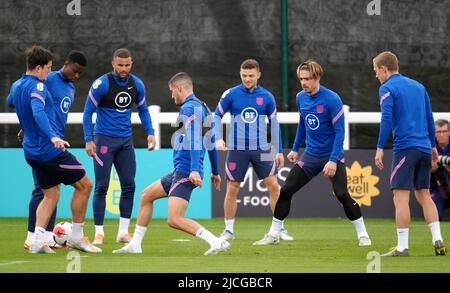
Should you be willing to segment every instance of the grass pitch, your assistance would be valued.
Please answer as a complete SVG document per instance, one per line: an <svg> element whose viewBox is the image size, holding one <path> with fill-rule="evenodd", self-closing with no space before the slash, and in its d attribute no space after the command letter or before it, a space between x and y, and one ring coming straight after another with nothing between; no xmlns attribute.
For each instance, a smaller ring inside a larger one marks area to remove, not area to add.
<svg viewBox="0 0 450 293"><path fill-rule="evenodd" d="M114 243L119 220L106 220L105 225L105 244L100 246L104 252L100 254L80 253L81 273L113 273L117 272L128 273L142 272L159 273L302 273L306 272L319 273L365 273L372 258L367 259L368 252L375 251L381 253L387 252L389 248L396 245L395 220L367 219L366 225L372 240L372 247L358 247L353 225L345 219L287 219L286 225L291 235L295 236L295 241L282 241L278 246L252 246L253 241L261 239L270 226L270 218L238 218L235 227L236 239L231 242L232 246L230 251L214 256L204 257L203 253L209 248L206 243L195 237L168 227L165 220L153 220L143 243L143 255L113 255L112 250L119 248L121 244ZM26 233L26 218L0 218L0 273L29 273L66 272L71 260L66 259L70 250L60 250L54 255L31 255L22 248ZM381 273L399 272L403 273L414 272L450 272L450 256L435 256L428 227L423 221L416 220L411 223L410 234L410 257L396 258L381 258ZM223 230L223 218L198 221L217 236ZM92 240L94 231L93 220L88 220L85 225L85 234ZM450 239L450 222L442 222L441 228L444 239ZM132 222L130 233L134 229L134 220Z"/></svg>

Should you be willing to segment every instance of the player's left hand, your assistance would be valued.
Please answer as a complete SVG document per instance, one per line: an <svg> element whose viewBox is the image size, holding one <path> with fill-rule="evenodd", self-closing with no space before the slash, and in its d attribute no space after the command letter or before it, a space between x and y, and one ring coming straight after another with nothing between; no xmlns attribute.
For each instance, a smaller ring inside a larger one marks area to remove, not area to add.
<svg viewBox="0 0 450 293"><path fill-rule="evenodd" d="M220 189L221 179L220 175L217 175L211 174L211 181L213 184L216 190L216 191L220 192Z"/></svg>
<svg viewBox="0 0 450 293"><path fill-rule="evenodd" d="M53 137L52 136L51 141L54 145L55 148L58 148L63 150L64 152L66 149L66 147L70 147L70 146L69 142L65 141L58 137Z"/></svg>
<svg viewBox="0 0 450 293"><path fill-rule="evenodd" d="M294 151L290 151L288 155L287 156L288 160L292 163L296 163L297 162L299 157L299 153Z"/></svg>
<svg viewBox="0 0 450 293"><path fill-rule="evenodd" d="M283 153L278 153L276 156L276 163L278 168L282 168L284 165L284 157Z"/></svg>
<svg viewBox="0 0 450 293"><path fill-rule="evenodd" d="M329 161L328 161L324 167L323 172L324 176L330 178L334 177L336 173L337 165L335 162Z"/></svg>
<svg viewBox="0 0 450 293"><path fill-rule="evenodd" d="M432 150L432 163L436 163L437 164L439 156L439 154L436 147L435 146Z"/></svg>
<svg viewBox="0 0 450 293"><path fill-rule="evenodd" d="M439 167L437 163L432 162L431 167L432 165L432 173L436 172L436 171L438 168Z"/></svg>
<svg viewBox="0 0 450 293"><path fill-rule="evenodd" d="M192 171L190 174L189 179L194 185L201 188L202 186L202 180L200 175L199 172L195 171Z"/></svg>
<svg viewBox="0 0 450 293"><path fill-rule="evenodd" d="M17 135L17 138L20 144L21 143L23 142L23 136L24 138L23 131L24 130L20 129Z"/></svg>
<svg viewBox="0 0 450 293"><path fill-rule="evenodd" d="M151 151L155 149L156 145L156 140L154 135L148 135L147 139L148 145L148 150Z"/></svg>
<svg viewBox="0 0 450 293"><path fill-rule="evenodd" d="M375 164L381 171L384 167L383 160L384 153L383 149L377 148L375 159Z"/></svg>

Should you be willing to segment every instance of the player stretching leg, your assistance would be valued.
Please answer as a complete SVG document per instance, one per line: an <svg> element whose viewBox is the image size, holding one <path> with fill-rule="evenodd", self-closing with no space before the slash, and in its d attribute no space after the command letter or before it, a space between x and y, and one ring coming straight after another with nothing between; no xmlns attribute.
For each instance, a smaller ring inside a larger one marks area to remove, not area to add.
<svg viewBox="0 0 450 293"><path fill-rule="evenodd" d="M343 104L338 95L320 84L320 80L323 75L322 67L316 62L311 60L301 64L297 70L297 75L304 90L297 94L297 104L300 114L300 119L293 149L288 156L289 161L296 163L291 170L281 191L280 196L276 204L274 216L270 230L264 238L254 243L254 245L278 244L283 220L288 216L293 195L310 181L314 177L322 172L325 177L330 178L335 195L343 207L347 217L353 224L356 230L359 243L359 246L371 246L371 241L365 227L360 207L351 197L347 188L347 178L344 160L343 142L345 134ZM298 161L300 147L304 142L306 136L307 145L304 152Z"/></svg>
<svg viewBox="0 0 450 293"><path fill-rule="evenodd" d="M209 108L201 101L195 97L193 90L193 83L191 78L188 74L181 72L171 78L169 85L174 102L181 107L179 120L181 127L174 137L174 171L147 187L142 193L135 231L130 243L120 249L113 251L113 253L142 253L141 244L152 216L154 200L168 196L168 223L170 227L180 230L195 236L207 242L211 246L203 255L213 255L229 249L231 245L226 241L218 238L194 220L185 218L185 212L188 206L192 190L198 186L202 187L203 165L203 160L205 152L205 146L202 140L208 131L201 126L211 115ZM218 173L218 156L214 144L214 138L211 138L208 154L211 162L212 172L211 179L216 189L220 189L220 177Z"/></svg>

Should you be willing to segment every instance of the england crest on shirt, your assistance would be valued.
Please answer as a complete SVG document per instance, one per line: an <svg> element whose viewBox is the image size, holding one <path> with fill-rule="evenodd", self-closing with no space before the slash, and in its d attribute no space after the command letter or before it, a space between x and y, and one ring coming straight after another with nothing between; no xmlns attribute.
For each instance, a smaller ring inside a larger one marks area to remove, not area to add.
<svg viewBox="0 0 450 293"><path fill-rule="evenodd" d="M256 103L258 106L262 106L264 102L264 101L263 97L256 97Z"/></svg>
<svg viewBox="0 0 450 293"><path fill-rule="evenodd" d="M320 114L323 113L324 107L323 109L323 104L318 104L316 107L316 112Z"/></svg>

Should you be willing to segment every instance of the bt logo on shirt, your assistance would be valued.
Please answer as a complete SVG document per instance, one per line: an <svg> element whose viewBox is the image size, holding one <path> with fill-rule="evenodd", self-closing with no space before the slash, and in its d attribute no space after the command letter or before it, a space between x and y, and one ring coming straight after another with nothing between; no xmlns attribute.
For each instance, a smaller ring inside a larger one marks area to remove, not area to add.
<svg viewBox="0 0 450 293"><path fill-rule="evenodd" d="M317 116L313 114L308 114L305 118L306 123L308 127L312 130L317 130L319 128L320 124L320 122Z"/></svg>
<svg viewBox="0 0 450 293"><path fill-rule="evenodd" d="M248 107L241 111L241 117L243 121L250 124L255 122L256 121L258 117L258 113L255 108L250 107Z"/></svg>
<svg viewBox="0 0 450 293"><path fill-rule="evenodd" d="M71 101L69 97L65 96L67 97L65 97L61 100L60 107L61 111L66 114L68 113L71 105Z"/></svg>
<svg viewBox="0 0 450 293"><path fill-rule="evenodd" d="M126 108L131 104L132 100L132 99L129 93L125 92L121 92L117 94L115 98L115 103L118 108L120 108L121 109L116 109L117 111L122 112L126 111Z"/></svg>

